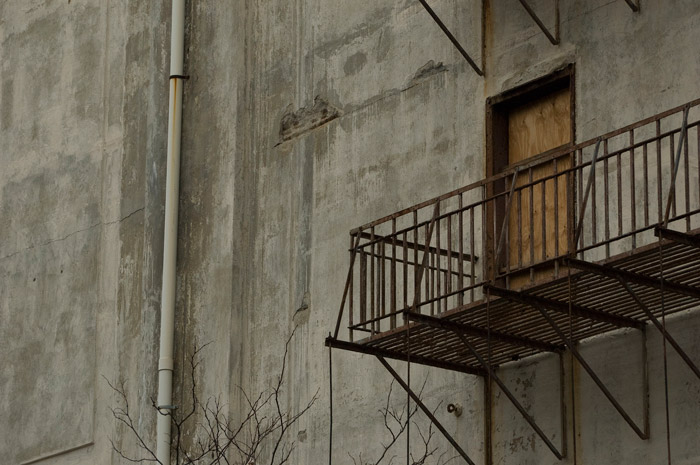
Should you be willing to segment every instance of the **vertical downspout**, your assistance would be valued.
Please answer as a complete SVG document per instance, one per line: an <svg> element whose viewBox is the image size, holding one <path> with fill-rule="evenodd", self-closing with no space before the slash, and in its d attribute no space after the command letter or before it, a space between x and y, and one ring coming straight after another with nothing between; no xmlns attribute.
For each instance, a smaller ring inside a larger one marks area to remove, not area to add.
<svg viewBox="0 0 700 465"><path fill-rule="evenodd" d="M169 414L173 412L172 399L174 319L176 280L177 231L178 221L179 181L183 81L185 0L172 0L170 63L170 86L168 128L165 208L164 240L161 309L160 354L158 368L159 378L157 403L158 407L156 456L162 465L170 465L171 419Z"/></svg>

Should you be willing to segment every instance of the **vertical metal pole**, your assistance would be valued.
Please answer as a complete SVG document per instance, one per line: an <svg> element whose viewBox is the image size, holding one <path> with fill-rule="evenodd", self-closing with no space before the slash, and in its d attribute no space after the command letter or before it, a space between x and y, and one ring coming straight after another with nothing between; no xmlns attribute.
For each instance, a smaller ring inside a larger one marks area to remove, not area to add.
<svg viewBox="0 0 700 465"><path fill-rule="evenodd" d="M329 452L328 461L329 465L332 465L333 437L333 385L332 380L333 376L332 365L332 348L329 344ZM329 332L329 338L331 335Z"/></svg>
<svg viewBox="0 0 700 465"><path fill-rule="evenodd" d="M492 436L492 386L490 377L486 376L483 377L484 393L484 426L485 446L484 444L485 452L485 459L486 465L493 465Z"/></svg>
<svg viewBox="0 0 700 465"><path fill-rule="evenodd" d="M567 440L567 419L566 410L565 377L564 358L564 354L560 352L558 355L559 369L560 404L561 434L561 443L560 447L563 458L568 454Z"/></svg>

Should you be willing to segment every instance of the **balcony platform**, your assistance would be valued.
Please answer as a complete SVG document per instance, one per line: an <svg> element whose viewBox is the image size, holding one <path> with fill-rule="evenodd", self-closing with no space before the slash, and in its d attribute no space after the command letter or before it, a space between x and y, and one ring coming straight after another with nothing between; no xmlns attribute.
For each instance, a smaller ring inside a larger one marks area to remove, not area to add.
<svg viewBox="0 0 700 465"><path fill-rule="evenodd" d="M564 276L522 290L514 291L486 284L482 300L433 316L417 313L405 312L398 317L410 320L410 324L377 334L356 342L328 341L331 346L405 361L481 375L487 372L479 357L493 367L545 352L562 352L566 349L565 338L574 343L622 328L643 329L653 319L659 324L663 316L700 306L700 229L682 233L662 231L660 241L595 263L576 260L560 259L561 265L570 267L570 278L565 270ZM463 338L469 341L476 353L467 347ZM544 316L543 311L551 318L551 322Z"/></svg>

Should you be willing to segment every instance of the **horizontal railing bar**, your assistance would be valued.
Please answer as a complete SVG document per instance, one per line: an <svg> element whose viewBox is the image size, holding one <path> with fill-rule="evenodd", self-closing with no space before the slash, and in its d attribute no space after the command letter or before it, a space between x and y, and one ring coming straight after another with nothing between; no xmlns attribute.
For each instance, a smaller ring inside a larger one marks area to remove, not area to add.
<svg viewBox="0 0 700 465"><path fill-rule="evenodd" d="M384 320L392 316L397 316L395 315L403 314L408 308L412 308L409 306L399 310L393 311L383 315L362 321L351 326L348 326L348 329L357 330L366 330L365 325Z"/></svg>
<svg viewBox="0 0 700 465"><path fill-rule="evenodd" d="M592 160L588 160L578 164L515 187L514 192L524 191L534 186L540 185L555 179L564 177L570 173L574 174L591 165ZM618 155L635 149L680 132L682 129L675 129L661 134L598 157L598 162L614 158ZM483 205L509 195L507 191L503 191L484 198L461 208L454 209L440 215L437 219L441 220ZM382 236L373 240L360 245L361 248L380 242L391 243L391 237L400 235L407 232L416 230L430 223L430 219L417 224L404 228L389 236ZM549 157L520 166L521 170L533 168L559 157L574 153L577 149L569 148L555 157ZM351 235L362 234L364 238L372 237L370 233L364 232L365 226L351 230ZM473 186L490 183L503 177L504 172L496 176L482 180L484 182L472 184ZM451 197L450 193L423 204L420 208L431 205L433 201L442 200ZM700 120L688 125L689 129L700 125ZM508 174L514 174L510 170Z"/></svg>
<svg viewBox="0 0 700 465"><path fill-rule="evenodd" d="M389 261L395 260L399 263L404 263L411 266L420 266L422 265L409 260L405 261L399 258L395 258L386 255L384 256L379 255L376 253L362 251L361 253L368 256ZM448 270L430 265L426 265L426 269L434 271L445 272L449 272ZM461 274L457 271L452 271L451 274L455 276L459 276ZM469 274L462 274L462 276L468 277L472 276ZM358 248L362 249L362 245ZM400 246L397 244L397 248ZM408 249L412 251L414 249Z"/></svg>
<svg viewBox="0 0 700 465"><path fill-rule="evenodd" d="M700 98L618 129L572 146L567 146L543 153L539 156L531 158L528 162L519 166L520 170L524 170L533 167L562 156L591 146L599 140L609 139L619 135L655 122L682 111L687 107L693 107L700 104ZM412 206L368 223L352 230L350 234L354 234L428 206L474 189L494 182L512 175L516 166L492 176L475 182L447 193ZM661 136L656 136L649 141L656 141ZM635 148L642 145L635 144ZM587 165L581 164L579 168ZM697 125L699 121L692 124Z"/></svg>
<svg viewBox="0 0 700 465"><path fill-rule="evenodd" d="M355 329L364 330L362 327L373 322L381 321L391 316L403 313L413 308L413 304L403 308L374 318L363 321L352 326L348 326L348 329ZM431 299L419 302L416 304L416 308L418 308L445 298L451 297L460 293L463 293L476 288L483 286L484 282L482 282L468 286L462 288L444 295Z"/></svg>
<svg viewBox="0 0 700 465"><path fill-rule="evenodd" d="M413 226L403 231L401 230L388 236L383 236L374 234L374 239L368 242L359 245L359 248L363 248L376 243L381 242L386 244L393 245L393 241L392 238L396 237L396 245L403 247L403 241L399 241L398 236L404 232L417 229L418 228ZM417 244L406 241L406 247L412 250L416 249L420 251L425 251L425 245ZM361 238L366 239L371 239L373 234L362 231L360 234ZM463 254L463 261L470 261L472 258L472 254ZM429 246L427 250L431 253L437 253L438 249L433 246ZM447 256L449 255L447 250L440 248L439 252L441 256ZM438 220L451 215L458 213L457 211L439 216ZM460 259L459 253L452 251L451 258ZM426 220L425 224L429 224L431 222ZM477 256L474 260L478 260Z"/></svg>

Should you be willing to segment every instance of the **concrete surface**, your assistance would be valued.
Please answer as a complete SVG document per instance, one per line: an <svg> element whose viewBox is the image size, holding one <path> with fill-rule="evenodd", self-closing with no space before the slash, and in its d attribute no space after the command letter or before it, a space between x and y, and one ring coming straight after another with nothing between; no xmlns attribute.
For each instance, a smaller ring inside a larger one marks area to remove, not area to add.
<svg viewBox="0 0 700 465"><path fill-rule="evenodd" d="M294 326L299 326L290 350L286 402L298 409L320 388L319 401L290 434L299 440L291 462L309 464L328 459L328 353L322 341L334 324L348 264L348 231L355 226L484 177L484 113L485 99L572 62L576 65L576 139L581 141L699 97L700 6L695 0L642 1L642 11L634 14L622 0L561 1L561 44L553 47L515 0L486 1L486 35L482 45L480 1L435 0L431 3L479 64L483 44L486 79L476 75L417 2L278 0L226 2L203 0L188 3L186 70L184 105L178 262L176 399L186 406L183 358L195 343L209 343L199 377L200 396L220 395L235 417L243 405L238 386L254 393L276 380L284 341ZM107 408L117 401L102 377L125 380L137 425L151 441L155 434L155 417L148 399L156 393L169 29L168 1L6 0L0 4L0 318L0 462L11 464L117 464L108 439L137 454L133 439L114 422ZM664 399L660 337L649 331L651 440L639 441L583 372L576 371L578 402L565 408L576 415L576 463L661 464L666 458ZM334 356L334 463L351 463L348 452L372 461L385 437L378 412L391 379L373 358L335 351ZM478 378L414 367L412 379L427 379L424 398L430 406L459 402L466 413L457 419L442 407L436 414L479 464L484 463L482 382ZM674 354L668 355L673 464L699 464L700 384ZM494 464L573 464L573 414L567 428L569 458L558 462L501 395L495 398ZM557 365L547 358L520 362L502 369L505 379L555 441L560 440ZM582 349L635 415L641 415L637 335L617 334L587 342ZM692 311L671 320L670 329L695 360L700 360L700 316ZM554 22L551 0L530 2L548 26ZM394 451L401 462L403 444Z"/></svg>

